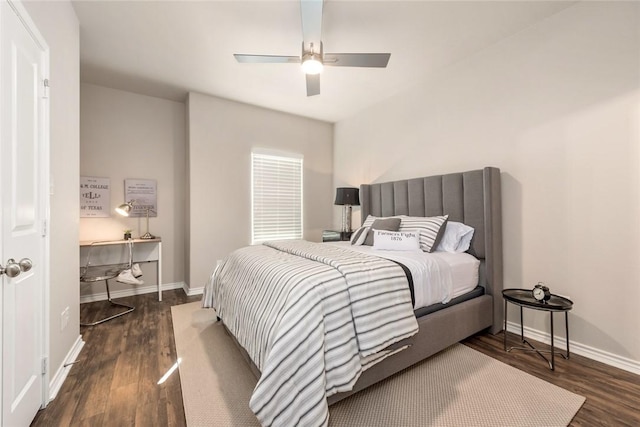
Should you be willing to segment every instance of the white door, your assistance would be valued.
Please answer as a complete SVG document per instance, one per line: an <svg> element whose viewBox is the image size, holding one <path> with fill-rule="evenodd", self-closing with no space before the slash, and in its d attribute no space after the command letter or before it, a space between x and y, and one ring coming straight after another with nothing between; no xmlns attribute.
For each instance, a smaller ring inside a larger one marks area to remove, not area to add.
<svg viewBox="0 0 640 427"><path fill-rule="evenodd" d="M28 426L43 403L46 390L45 375L45 291L47 239L43 236L49 195L45 190L48 182L48 105L45 88L49 51L21 5L0 0L0 254L0 263L6 271L0 276L2 321L2 426ZM19 263L23 259L30 259L34 267L28 269L27 262ZM21 270L9 260L14 259L16 264L22 264Z"/></svg>

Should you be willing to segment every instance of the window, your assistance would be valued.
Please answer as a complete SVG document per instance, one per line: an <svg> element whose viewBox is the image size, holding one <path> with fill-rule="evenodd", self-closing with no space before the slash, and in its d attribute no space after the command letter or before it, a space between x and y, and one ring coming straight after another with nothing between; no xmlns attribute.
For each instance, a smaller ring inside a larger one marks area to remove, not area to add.
<svg viewBox="0 0 640 427"><path fill-rule="evenodd" d="M269 240L296 239L302 239L302 181L303 161L302 157L284 156L252 152L252 243L258 243Z"/></svg>

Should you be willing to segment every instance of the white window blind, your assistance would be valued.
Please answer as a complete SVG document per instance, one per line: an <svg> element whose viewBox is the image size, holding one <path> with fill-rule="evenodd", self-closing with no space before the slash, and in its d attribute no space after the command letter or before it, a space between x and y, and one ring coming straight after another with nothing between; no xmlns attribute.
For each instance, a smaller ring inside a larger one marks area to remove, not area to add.
<svg viewBox="0 0 640 427"><path fill-rule="evenodd" d="M258 243L269 240L302 239L302 202L303 158L288 157L252 152L252 243Z"/></svg>

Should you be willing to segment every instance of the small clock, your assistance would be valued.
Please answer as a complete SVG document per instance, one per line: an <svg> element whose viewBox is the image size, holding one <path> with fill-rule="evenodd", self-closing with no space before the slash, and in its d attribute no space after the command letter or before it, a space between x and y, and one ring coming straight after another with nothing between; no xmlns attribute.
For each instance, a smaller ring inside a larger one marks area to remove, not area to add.
<svg viewBox="0 0 640 427"><path fill-rule="evenodd" d="M532 290L532 294L534 298L538 301L545 303L551 298L551 294L549 288L546 286L541 282L537 283Z"/></svg>

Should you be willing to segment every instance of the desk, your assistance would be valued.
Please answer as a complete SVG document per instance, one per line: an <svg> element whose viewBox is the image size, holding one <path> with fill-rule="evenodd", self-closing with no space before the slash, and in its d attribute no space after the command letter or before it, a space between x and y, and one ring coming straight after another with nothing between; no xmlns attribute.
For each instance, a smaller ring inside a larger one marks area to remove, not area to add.
<svg viewBox="0 0 640 427"><path fill-rule="evenodd" d="M128 240L116 240L112 241L80 241L80 265L85 266L89 249L93 243L93 248L91 253L92 265L107 265L127 263L129 258L128 250L126 244ZM162 302L162 245L161 238L157 237L153 239L133 239L133 263L152 262L156 262L158 287L158 299Z"/></svg>

